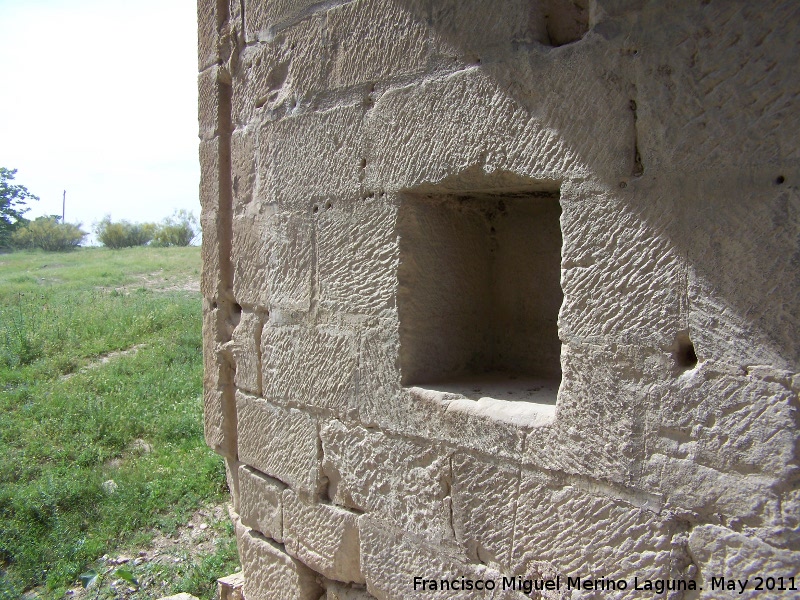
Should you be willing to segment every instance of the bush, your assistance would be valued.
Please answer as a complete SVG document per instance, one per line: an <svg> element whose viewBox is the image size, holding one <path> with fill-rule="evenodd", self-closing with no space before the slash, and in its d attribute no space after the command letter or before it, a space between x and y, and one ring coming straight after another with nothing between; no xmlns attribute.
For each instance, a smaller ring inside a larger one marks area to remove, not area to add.
<svg viewBox="0 0 800 600"><path fill-rule="evenodd" d="M28 222L20 228L13 232L11 238L12 244L15 248L26 249L40 248L46 251L64 251L73 249L78 246L88 234L80 229L80 224L61 223L60 217L52 215L37 218L33 222Z"/></svg>
<svg viewBox="0 0 800 600"><path fill-rule="evenodd" d="M176 212L173 216L165 219L158 227L153 238L152 245L164 247L173 246L189 246L199 233L199 229L197 220L192 213L185 210L181 210Z"/></svg>
<svg viewBox="0 0 800 600"><path fill-rule="evenodd" d="M106 216L104 219L95 225L95 231L100 242L108 248L116 249L128 247L141 246L148 244L153 238L157 230L157 226L152 223L131 223L127 221L112 222L110 216Z"/></svg>

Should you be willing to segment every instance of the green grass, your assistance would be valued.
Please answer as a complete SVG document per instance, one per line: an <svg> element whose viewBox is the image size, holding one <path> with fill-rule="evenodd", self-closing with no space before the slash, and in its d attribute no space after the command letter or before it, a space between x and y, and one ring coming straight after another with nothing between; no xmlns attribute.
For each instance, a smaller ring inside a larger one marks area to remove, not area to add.
<svg viewBox="0 0 800 600"><path fill-rule="evenodd" d="M101 569L100 556L146 545L157 532L172 533L198 508L227 501L224 465L204 444L202 422L202 359L200 294L182 288L199 277L200 261L198 248L136 248L124 250L84 249L65 254L21 253L0 255L0 598L15 598L33 587L44 598L60 598L86 568ZM213 527L217 547L170 566L146 563L130 567L142 586L131 597L149 598L184 591L212 598L215 578L236 571L236 554L229 525ZM102 484L112 479L117 491L108 494ZM142 439L151 450L142 451Z"/></svg>

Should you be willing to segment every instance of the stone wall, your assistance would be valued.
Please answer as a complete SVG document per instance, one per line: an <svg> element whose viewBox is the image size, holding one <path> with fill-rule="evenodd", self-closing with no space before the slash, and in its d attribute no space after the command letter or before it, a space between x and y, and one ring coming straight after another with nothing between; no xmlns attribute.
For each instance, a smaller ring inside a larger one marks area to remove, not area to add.
<svg viewBox="0 0 800 600"><path fill-rule="evenodd" d="M247 600L400 598L653 598L635 587L669 585L668 598L727 598L727 586L748 578L743 597L792 597L797 591L758 591L756 577L792 578L800 588L800 502L797 443L800 342L800 173L799 169L800 13L795 2L587 0L198 0L206 437L227 460Z"/></svg>

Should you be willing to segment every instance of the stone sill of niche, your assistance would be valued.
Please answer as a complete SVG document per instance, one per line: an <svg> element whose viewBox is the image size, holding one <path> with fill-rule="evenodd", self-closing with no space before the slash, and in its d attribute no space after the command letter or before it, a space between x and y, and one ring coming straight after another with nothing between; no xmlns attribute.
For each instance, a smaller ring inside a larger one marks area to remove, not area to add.
<svg viewBox="0 0 800 600"><path fill-rule="evenodd" d="M545 379L521 375L517 376L501 373L490 374L470 375L440 382L427 383L405 387L412 396L445 406L446 410L465 413L526 428L538 427L551 424L555 421L557 395L560 381L552 379Z"/></svg>

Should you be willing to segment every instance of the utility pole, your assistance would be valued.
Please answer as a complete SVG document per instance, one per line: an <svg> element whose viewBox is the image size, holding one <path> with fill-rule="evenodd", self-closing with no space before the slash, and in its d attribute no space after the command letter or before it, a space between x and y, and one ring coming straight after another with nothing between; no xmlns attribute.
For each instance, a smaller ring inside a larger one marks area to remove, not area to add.
<svg viewBox="0 0 800 600"><path fill-rule="evenodd" d="M66 222L65 221L65 206L66 190L63 191L62 202L62 223Z"/></svg>

